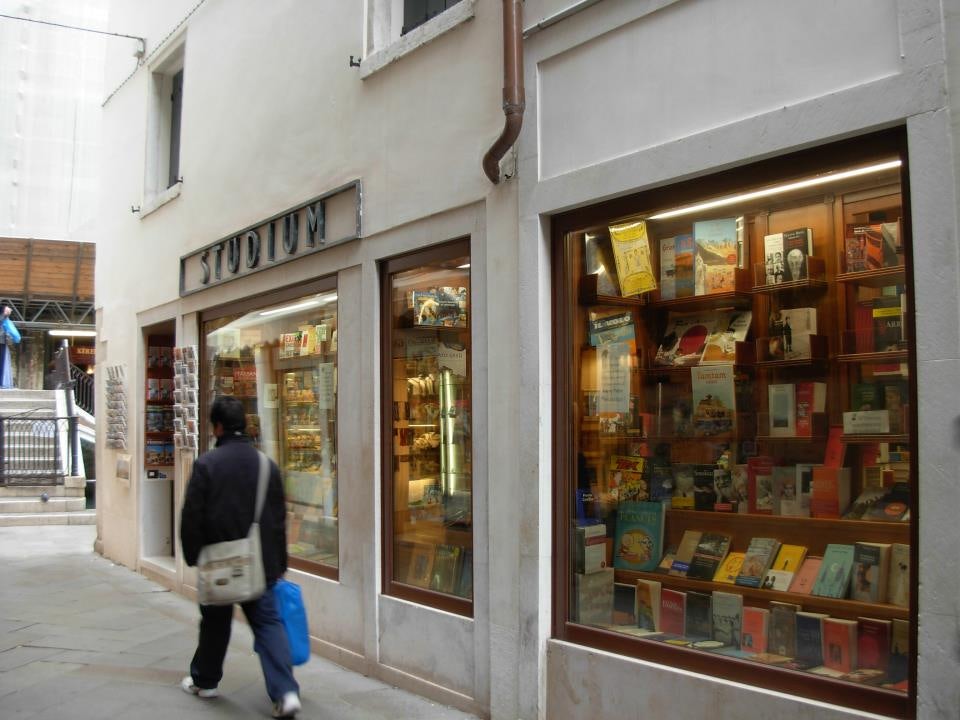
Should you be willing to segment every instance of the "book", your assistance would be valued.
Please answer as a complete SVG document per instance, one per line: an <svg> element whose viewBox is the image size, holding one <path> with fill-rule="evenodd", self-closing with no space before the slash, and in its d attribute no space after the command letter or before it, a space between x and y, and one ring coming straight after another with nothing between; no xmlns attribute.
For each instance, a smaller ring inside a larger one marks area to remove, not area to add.
<svg viewBox="0 0 960 720"><path fill-rule="evenodd" d="M874 299L872 309L874 344L873 350L877 352L894 351L901 349L901 343L903 339L901 301L899 296L881 296Z"/></svg>
<svg viewBox="0 0 960 720"><path fill-rule="evenodd" d="M672 312L668 313L666 329L654 359L654 365L684 367L698 364L703 353L707 336L715 330L719 318L717 311L696 311L687 313Z"/></svg>
<svg viewBox="0 0 960 720"><path fill-rule="evenodd" d="M574 537L572 557L572 563L573 571L577 573L591 573L606 568L607 564L606 547L606 525L602 523L574 527Z"/></svg>
<svg viewBox="0 0 960 720"><path fill-rule="evenodd" d="M794 466L773 466L771 476L772 508L773 514L782 515L797 516L799 506L796 483L797 481L796 470Z"/></svg>
<svg viewBox="0 0 960 720"><path fill-rule="evenodd" d="M649 488L651 501L668 502L672 499L674 487L674 480L672 467L668 460L658 458L654 458L649 464L650 468L650 479Z"/></svg>
<svg viewBox="0 0 960 720"><path fill-rule="evenodd" d="M628 310L612 313L604 313L593 311L589 312L588 329L588 337L590 345L594 347L615 343L626 343L635 342L635 331L634 320L632 311Z"/></svg>
<svg viewBox="0 0 960 720"><path fill-rule="evenodd" d="M785 274L784 257L784 242L783 233L772 233L764 236L765 279L767 285L778 284L783 283Z"/></svg>
<svg viewBox="0 0 960 720"><path fill-rule="evenodd" d="M831 543L826 547L818 575L811 594L816 596L836 598L841 599L847 596L854 564L854 545Z"/></svg>
<svg viewBox="0 0 960 720"><path fill-rule="evenodd" d="M772 570L788 571L795 574L799 570L807 556L807 547L793 544L782 544L771 567Z"/></svg>
<svg viewBox="0 0 960 720"><path fill-rule="evenodd" d="M752 312L748 310L732 310L720 311L714 330L707 336L703 352L700 360L701 365L720 364L733 364L736 360L736 343L745 341L750 330L752 318Z"/></svg>
<svg viewBox="0 0 960 720"><path fill-rule="evenodd" d="M783 248L785 263L784 281L794 281L806 279L808 275L808 257L813 254L813 233L811 228L801 228L783 232Z"/></svg>
<svg viewBox="0 0 960 720"><path fill-rule="evenodd" d="M810 335L817 335L817 315L816 308L807 307L805 308L792 308L779 310L780 323L779 330L782 337L783 352L781 357L788 360L799 359L807 359L812 357L811 342Z"/></svg>
<svg viewBox="0 0 960 720"><path fill-rule="evenodd" d="M712 621L712 594L692 591L687 591L686 608L684 628L684 636L693 641L712 639L713 634Z"/></svg>
<svg viewBox="0 0 960 720"><path fill-rule="evenodd" d="M729 552L724 560L719 566L713 578L714 582L729 584L735 584L736 578L739 574L742 566L745 555L745 552Z"/></svg>
<svg viewBox="0 0 960 720"><path fill-rule="evenodd" d="M665 511L665 505L660 502L620 502L617 512L616 535L614 545L614 568L643 571L651 571L656 568L662 552Z"/></svg>
<svg viewBox="0 0 960 720"><path fill-rule="evenodd" d="M854 566L852 578L850 595L852 599L865 602L882 603L886 601L891 545L887 543L858 542L854 543Z"/></svg>
<svg viewBox="0 0 960 720"><path fill-rule="evenodd" d="M850 672L857 667L857 645L858 623L853 620L829 617L823 619L823 653L824 665L828 668L845 673Z"/></svg>
<svg viewBox="0 0 960 720"><path fill-rule="evenodd" d="M890 561L888 575L887 602L902 607L908 607L910 599L910 569L911 561L909 544L892 543L890 553Z"/></svg>
<svg viewBox="0 0 960 720"><path fill-rule="evenodd" d="M645 472L646 461L643 457L622 455L612 455L609 460L608 481L609 494L620 502L649 500L649 490Z"/></svg>
<svg viewBox="0 0 960 720"><path fill-rule="evenodd" d="M767 651L791 658L796 657L796 619L797 611L796 607L788 604L771 602L770 609Z"/></svg>
<svg viewBox="0 0 960 720"><path fill-rule="evenodd" d="M650 258L650 248L646 222L641 220L608 227L621 292L622 296L631 296L655 290L657 286Z"/></svg>
<svg viewBox="0 0 960 720"><path fill-rule="evenodd" d="M726 646L739 648L743 610L743 599L740 594L721 591L712 591L712 612L713 638Z"/></svg>
<svg viewBox="0 0 960 720"><path fill-rule="evenodd" d="M772 569L767 571L761 584L761 588L780 591L787 591L792 581L794 573L789 571Z"/></svg>
<svg viewBox="0 0 960 720"><path fill-rule="evenodd" d="M686 576L702 535L702 531L689 529L684 531L679 544L672 564L670 568L669 574L676 576Z"/></svg>
<svg viewBox="0 0 960 720"><path fill-rule="evenodd" d="M857 666L862 669L873 669L886 671L890 661L892 624L888 619L861 617L857 620L858 629L857 644Z"/></svg>
<svg viewBox="0 0 960 720"><path fill-rule="evenodd" d="M612 624L614 597L614 568L606 568L598 572L586 574L574 574L574 580L573 615L576 622L583 624Z"/></svg>
<svg viewBox="0 0 960 720"><path fill-rule="evenodd" d="M659 623L661 604L661 582L652 580L638 579L636 583L636 610L637 626L643 629L655 631L659 631L660 621Z"/></svg>
<svg viewBox="0 0 960 720"><path fill-rule="evenodd" d="M796 646L795 651L797 660L812 667L823 665L823 620L829 616L827 614L801 611L796 613Z"/></svg>
<svg viewBox="0 0 960 720"><path fill-rule="evenodd" d="M686 611L686 593L662 587L659 631L671 635L682 636L684 632Z"/></svg>
<svg viewBox="0 0 960 720"><path fill-rule="evenodd" d="M868 270L866 253L865 238L861 235L853 235L852 228L844 240L844 248L845 272L862 272Z"/></svg>
<svg viewBox="0 0 960 720"><path fill-rule="evenodd" d="M792 437L796 436L795 384L791 383L775 383L768 386L769 435L773 437Z"/></svg>
<svg viewBox="0 0 960 720"><path fill-rule="evenodd" d="M711 581L728 554L731 538L728 534L709 532L705 532L701 535L689 565L686 577Z"/></svg>
<svg viewBox="0 0 960 720"><path fill-rule="evenodd" d="M891 627L891 637L890 656L888 666L888 676L891 682L898 682L906 679L908 674L910 635L910 626L909 621L900 619L893 619Z"/></svg>
<svg viewBox="0 0 960 720"><path fill-rule="evenodd" d="M765 608L759 608L751 606L744 606L742 614L741 637L740 649L753 653L761 653L766 652L769 617L769 610Z"/></svg>
<svg viewBox="0 0 960 720"><path fill-rule="evenodd" d="M751 514L773 514L773 486L772 482L773 466L773 460L768 456L754 456L747 459L748 509Z"/></svg>
<svg viewBox="0 0 960 720"><path fill-rule="evenodd" d="M735 510L739 513L746 513L749 509L749 480L748 465L745 463L731 465L730 472L732 503L736 505Z"/></svg>
<svg viewBox="0 0 960 720"><path fill-rule="evenodd" d="M442 544L437 546L431 573L430 589L445 593L452 593L459 574L459 566L461 559L462 548L459 546Z"/></svg>
<svg viewBox="0 0 960 720"><path fill-rule="evenodd" d="M897 434L905 432L907 424L906 412L909 405L909 395L906 383L900 382L890 382L882 384L883 392L882 399L884 408L888 414L891 433Z"/></svg>
<svg viewBox="0 0 960 720"><path fill-rule="evenodd" d="M672 509L694 509L694 468L693 464L685 463L677 463L672 466L674 482L673 494L671 500L671 505Z"/></svg>
<svg viewBox="0 0 960 720"><path fill-rule="evenodd" d="M674 236L674 258L676 298L691 297L695 295L696 286L695 277L695 242L692 234L687 233Z"/></svg>
<svg viewBox="0 0 960 720"><path fill-rule="evenodd" d="M692 397L692 413L694 437L706 437L731 434L736 428L736 413L734 371L733 365L691 367Z"/></svg>
<svg viewBox="0 0 960 720"><path fill-rule="evenodd" d="M851 396L850 411L862 411L879 410L883 408L883 397L881 394L881 385L873 382L860 382L851 384Z"/></svg>
<svg viewBox="0 0 960 720"><path fill-rule="evenodd" d="M850 502L850 468L832 467L824 465L813 468L810 507L811 516L817 518L840 518L846 510Z"/></svg>
<svg viewBox="0 0 960 720"><path fill-rule="evenodd" d="M811 594L822 564L822 557L808 556L803 562L799 570L795 572L794 577L788 589L790 593L803 594Z"/></svg>
<svg viewBox="0 0 960 720"><path fill-rule="evenodd" d="M662 238L659 243L660 249L659 259L660 271L660 300L671 300L676 298L675 265L675 249L676 237Z"/></svg>
<svg viewBox="0 0 960 720"><path fill-rule="evenodd" d="M636 615L637 609L636 585L632 583L621 583L615 582L614 587L614 596L612 616L612 624L615 626L626 626L637 627L638 620Z"/></svg>
<svg viewBox="0 0 960 720"><path fill-rule="evenodd" d="M797 516L804 517L810 517L810 502L812 493L813 475L813 468L818 466L817 464L805 463L798 463L796 466L796 485L798 496Z"/></svg>
<svg viewBox="0 0 960 720"><path fill-rule="evenodd" d="M714 484L715 465L711 464L693 464L694 491L694 509L704 511L713 511L717 497Z"/></svg>
<svg viewBox="0 0 960 720"><path fill-rule="evenodd" d="M890 222L856 225L852 227L852 237L856 241L854 245L863 252L864 270L870 270L899 265L898 255L901 248L900 242L899 221ZM848 229L848 236L851 234ZM848 268L848 272L853 271Z"/></svg>
<svg viewBox="0 0 960 720"><path fill-rule="evenodd" d="M843 440L843 426L831 425L828 436L824 457L824 466L838 468L843 466L846 452L846 446Z"/></svg>
<svg viewBox="0 0 960 720"><path fill-rule="evenodd" d="M813 417L815 413L824 413L826 409L826 396L827 386L825 382L804 381L795 383L796 391L796 435L800 437L812 437L814 430L814 424Z"/></svg>
<svg viewBox="0 0 960 720"><path fill-rule="evenodd" d="M669 546L657 566L653 572L660 574L668 574L676 554L677 548L676 546Z"/></svg>
<svg viewBox="0 0 960 720"><path fill-rule="evenodd" d="M737 585L757 588L761 587L763 579L774 560L779 549L780 542L772 538L755 537L750 540L740 572L735 581Z"/></svg>
<svg viewBox="0 0 960 720"><path fill-rule="evenodd" d="M854 500L842 517L846 519L854 520L863 519L866 512L887 494L887 489L884 487L866 487Z"/></svg>
<svg viewBox="0 0 960 720"><path fill-rule="evenodd" d="M694 239L696 251L695 262L695 295L705 295L734 291L736 287L735 273L739 259L737 218L727 218L694 222Z"/></svg>

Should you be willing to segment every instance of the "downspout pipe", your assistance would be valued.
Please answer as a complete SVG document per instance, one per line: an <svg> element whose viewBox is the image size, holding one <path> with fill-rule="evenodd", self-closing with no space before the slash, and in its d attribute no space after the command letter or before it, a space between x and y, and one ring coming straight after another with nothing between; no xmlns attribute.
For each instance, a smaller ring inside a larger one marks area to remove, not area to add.
<svg viewBox="0 0 960 720"><path fill-rule="evenodd" d="M522 32L522 0L503 0L504 83L503 88L503 110L505 117L504 126L501 134L484 156L482 163L485 174L494 185L500 182L500 161L517 139L521 130L525 105L525 97L523 79Z"/></svg>

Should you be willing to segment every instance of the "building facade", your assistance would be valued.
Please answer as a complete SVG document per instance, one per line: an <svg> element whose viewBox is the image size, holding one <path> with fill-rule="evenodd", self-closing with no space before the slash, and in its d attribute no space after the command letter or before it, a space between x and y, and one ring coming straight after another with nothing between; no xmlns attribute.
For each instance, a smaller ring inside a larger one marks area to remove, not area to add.
<svg viewBox="0 0 960 720"><path fill-rule="evenodd" d="M836 3L574 2L523 2L522 89L510 80L503 12L519 4L479 0L433 3L378 0L330 5L183 0L164 4L113 2L111 29L146 38L146 55L132 74L119 56L108 59L97 309L100 405L112 410L98 437L98 543L104 555L191 596L196 574L182 563L177 545L179 507L194 457L211 442L203 418L213 396L230 393L247 403L250 435L285 471L292 578L303 586L316 653L430 697L491 718L608 718L642 714L721 715L950 717L957 706L953 553L953 414L943 395L958 373L957 192L947 41L957 19L929 0ZM851 491L907 486L907 519L888 524L811 514L687 510L668 493L657 560L688 530L731 536L734 552L759 535L824 555L827 544L907 547L906 604L814 596L637 571L619 561L627 501L649 502L657 462L679 486L679 465L732 470L769 457L771 467L824 466L850 476ZM908 639L872 685L690 647L685 629L668 638L638 637L637 583L704 596L733 589L743 605L769 612L777 602L857 624L865 616ZM733 310L750 318L716 367L738 368L735 415L710 414L698 433L680 430L686 389L699 368L658 366L657 352L679 317ZM721 255L717 292L668 290L661 241L695 233L694 223L731 220L737 250ZM769 387L822 383L826 405L812 412L810 436L773 430ZM810 227L803 276L782 284L766 276L765 237ZM844 426L854 385L897 386L872 433ZM896 308L898 335L883 350L858 346L857 308ZM636 262L652 275L631 291L612 259L613 241L628 232L647 232ZM523 131L492 184L480 162L523 101ZM790 338L767 320L774 310L813 309L818 326ZM888 225L889 254L846 256L846 240ZM595 573L577 565L578 537L596 534ZM845 460L825 463L826 446L835 435Z"/></svg>

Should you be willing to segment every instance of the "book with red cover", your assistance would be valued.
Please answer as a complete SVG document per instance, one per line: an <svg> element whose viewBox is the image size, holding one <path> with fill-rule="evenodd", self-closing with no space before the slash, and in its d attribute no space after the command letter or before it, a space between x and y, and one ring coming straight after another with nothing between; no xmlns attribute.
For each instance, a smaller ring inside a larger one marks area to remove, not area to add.
<svg viewBox="0 0 960 720"><path fill-rule="evenodd" d="M813 435L813 413L825 413L826 403L826 383L820 382L807 381L796 383L796 436L809 437Z"/></svg>
<svg viewBox="0 0 960 720"><path fill-rule="evenodd" d="M840 518L850 504L850 469L830 466L813 467L813 484L810 502L810 508L811 516L817 518Z"/></svg>
<svg viewBox="0 0 960 720"><path fill-rule="evenodd" d="M856 353L867 353L874 352L874 335L873 312L873 305L872 300L867 302L860 302L856 303L854 311L854 325L855 345L854 349Z"/></svg>
<svg viewBox="0 0 960 720"><path fill-rule="evenodd" d="M748 497L748 512L754 514L773 514L772 476L774 463L772 458L768 456L754 456L747 459Z"/></svg>
<svg viewBox="0 0 960 720"><path fill-rule="evenodd" d="M793 593L810 595L819 572L822 561L821 557L808 556L803 562L800 568L795 574L789 588L789 592Z"/></svg>
<svg viewBox="0 0 960 720"><path fill-rule="evenodd" d="M842 426L831 426L829 431L823 466L839 468L843 466L846 446L842 440L843 432L843 427Z"/></svg>
<svg viewBox="0 0 960 720"><path fill-rule="evenodd" d="M858 621L829 617L823 619L823 653L824 665L831 669L846 673L850 672L857 667Z"/></svg>
<svg viewBox="0 0 960 720"><path fill-rule="evenodd" d="M684 632L686 608L686 592L677 591L664 587L661 591L660 625L659 631L671 635L682 636Z"/></svg>
<svg viewBox="0 0 960 720"><path fill-rule="evenodd" d="M752 653L761 653L766 652L769 617L769 610L765 608L759 608L746 605L743 609L741 631L741 650Z"/></svg>
<svg viewBox="0 0 960 720"><path fill-rule="evenodd" d="M860 617L858 621L857 667L867 669L876 669L886 671L889 665L890 657L892 624L890 620Z"/></svg>

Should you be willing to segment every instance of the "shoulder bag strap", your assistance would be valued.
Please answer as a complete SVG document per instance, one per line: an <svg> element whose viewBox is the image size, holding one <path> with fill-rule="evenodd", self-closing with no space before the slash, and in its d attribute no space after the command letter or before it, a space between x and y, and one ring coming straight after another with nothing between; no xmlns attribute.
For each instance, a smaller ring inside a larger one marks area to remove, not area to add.
<svg viewBox="0 0 960 720"><path fill-rule="evenodd" d="M255 514L253 522L258 524L261 515L267 492L270 470L269 458L262 452L258 450L259 460L259 470Z"/></svg>

